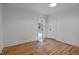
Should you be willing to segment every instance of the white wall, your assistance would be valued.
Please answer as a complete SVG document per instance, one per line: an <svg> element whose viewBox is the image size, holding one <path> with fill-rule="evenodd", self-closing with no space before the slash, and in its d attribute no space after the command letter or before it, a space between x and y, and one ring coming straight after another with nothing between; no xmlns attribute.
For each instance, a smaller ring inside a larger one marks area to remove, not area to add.
<svg viewBox="0 0 79 59"><path fill-rule="evenodd" d="M4 3L3 9L4 13L3 11L3 15L4 17L3 18L4 22L3 20L4 26L4 45L7 46L13 45L26 42L36 40L37 32L37 26L38 20L40 16L40 15L28 10L22 9L24 8L15 7L5 4ZM79 17L79 8L77 7L75 7L71 8L73 7L69 8L71 7L68 8L64 9L66 8L61 9L61 8L55 12L54 13L53 12L51 16L50 14L47 21L46 19L46 29L47 33L46 31L46 36L50 37L51 38L55 38L57 40L62 41L66 43L74 45L79 46L79 19L78 21Z"/></svg>
<svg viewBox="0 0 79 59"><path fill-rule="evenodd" d="M40 16L39 14L34 13L31 11L26 10L22 8L16 7L17 6L13 7L15 6L9 6L11 5L4 4L3 10L4 8L4 14L3 12L4 16L4 44L5 46L9 46L22 43L36 40L37 32L37 26L38 20Z"/></svg>
<svg viewBox="0 0 79 59"><path fill-rule="evenodd" d="M0 4L0 54L2 52L3 46L3 28L2 17L2 4Z"/></svg>
<svg viewBox="0 0 79 59"><path fill-rule="evenodd" d="M57 39L56 40L64 42L70 44L77 46L79 46L79 8L77 7L72 7L70 8L66 9L68 8L61 10L57 11L57 12L52 14L52 15L49 16L48 23L48 28L49 26L48 31L48 37L53 38Z"/></svg>

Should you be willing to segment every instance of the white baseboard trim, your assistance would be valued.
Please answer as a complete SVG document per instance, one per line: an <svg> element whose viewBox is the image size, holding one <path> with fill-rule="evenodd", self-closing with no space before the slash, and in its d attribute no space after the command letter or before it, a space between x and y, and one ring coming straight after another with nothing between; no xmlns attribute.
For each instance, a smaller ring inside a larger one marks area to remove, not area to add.
<svg viewBox="0 0 79 59"><path fill-rule="evenodd" d="M5 45L4 47L12 46L20 44L29 42L33 41L37 41L35 40L27 40L29 41L26 40L24 41L15 42Z"/></svg>
<svg viewBox="0 0 79 59"><path fill-rule="evenodd" d="M55 41L58 41L71 45L79 47L79 45L74 43L72 43L65 41L55 39L57 40Z"/></svg>

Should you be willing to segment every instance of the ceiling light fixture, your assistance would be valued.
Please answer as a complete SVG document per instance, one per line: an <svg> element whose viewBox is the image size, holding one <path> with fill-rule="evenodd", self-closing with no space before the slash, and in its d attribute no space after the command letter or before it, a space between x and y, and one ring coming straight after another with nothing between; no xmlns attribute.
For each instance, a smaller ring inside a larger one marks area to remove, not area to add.
<svg viewBox="0 0 79 59"><path fill-rule="evenodd" d="M56 5L56 3L54 2L50 4L49 3L49 7L55 7Z"/></svg>

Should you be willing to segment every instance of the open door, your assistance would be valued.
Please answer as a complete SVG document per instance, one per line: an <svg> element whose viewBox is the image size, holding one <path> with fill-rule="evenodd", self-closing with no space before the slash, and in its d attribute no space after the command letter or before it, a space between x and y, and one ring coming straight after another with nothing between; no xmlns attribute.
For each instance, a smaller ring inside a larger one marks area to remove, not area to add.
<svg viewBox="0 0 79 59"><path fill-rule="evenodd" d="M38 53L41 54L45 54L43 50L44 50L44 41L43 43L44 38L45 26L45 19L44 18L40 18L38 24Z"/></svg>

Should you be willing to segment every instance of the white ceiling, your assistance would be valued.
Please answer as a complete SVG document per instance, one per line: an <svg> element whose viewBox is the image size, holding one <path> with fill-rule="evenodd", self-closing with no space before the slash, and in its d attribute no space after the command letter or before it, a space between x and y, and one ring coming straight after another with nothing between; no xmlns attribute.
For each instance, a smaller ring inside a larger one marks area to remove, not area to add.
<svg viewBox="0 0 79 59"><path fill-rule="evenodd" d="M12 5L12 6L17 6L17 7L24 8L24 9L32 10L33 11L38 13L41 13L41 14L49 15L58 11L58 10L64 9L64 10L70 10L70 9L73 10L73 7L75 10L79 8L79 4L78 3L57 3L57 5L55 7L49 7L49 5L50 3L10 3L9 5ZM74 7L75 7L75 8Z"/></svg>

